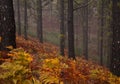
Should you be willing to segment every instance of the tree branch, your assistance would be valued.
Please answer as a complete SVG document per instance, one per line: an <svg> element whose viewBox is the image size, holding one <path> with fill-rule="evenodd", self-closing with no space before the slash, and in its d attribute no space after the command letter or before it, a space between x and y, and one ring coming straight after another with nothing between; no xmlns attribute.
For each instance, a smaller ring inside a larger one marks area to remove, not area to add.
<svg viewBox="0 0 120 84"><path fill-rule="evenodd" d="M73 11L75 11L81 8L86 7L93 2L93 0L89 0L85 5L85 3L81 5L79 4L77 3L78 2L74 0L74 1L77 5L80 5L80 6L74 9Z"/></svg>

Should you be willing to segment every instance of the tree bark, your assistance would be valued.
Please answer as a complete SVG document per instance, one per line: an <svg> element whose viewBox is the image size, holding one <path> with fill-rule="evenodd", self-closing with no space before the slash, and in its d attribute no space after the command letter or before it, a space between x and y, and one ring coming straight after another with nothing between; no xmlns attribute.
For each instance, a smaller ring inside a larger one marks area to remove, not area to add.
<svg viewBox="0 0 120 84"><path fill-rule="evenodd" d="M112 33L111 22L111 18L108 18L107 21L108 26L107 27L107 41L106 39L107 43L107 67L110 68L110 59L112 48ZM107 16L111 17L111 11L109 7L109 5L111 2L111 0L107 0L106 4L107 3L109 3L107 6L107 7L109 10L106 15L109 15ZM109 32L109 36L108 34Z"/></svg>
<svg viewBox="0 0 120 84"><path fill-rule="evenodd" d="M18 17L17 15L18 19L17 18L18 22L18 35L21 35L21 22L20 17L21 19L20 10L20 0L17 0L17 13Z"/></svg>
<svg viewBox="0 0 120 84"><path fill-rule="evenodd" d="M38 16L37 21L37 34L40 42L43 43L43 30L42 26L43 28L42 23L42 0L37 0L37 18Z"/></svg>
<svg viewBox="0 0 120 84"><path fill-rule="evenodd" d="M88 60L88 7L89 6L85 7L83 11L84 12L83 19L84 19L83 22L84 20L83 25L83 55L84 55L86 60ZM85 0L86 3L88 3L88 0Z"/></svg>
<svg viewBox="0 0 120 84"><path fill-rule="evenodd" d="M9 50L5 47L9 46L13 46L11 47L16 48L16 45L15 36L16 38L15 34L16 30L15 25L14 15L13 4L13 0L0 0L0 35L1 39L0 44L0 50Z"/></svg>
<svg viewBox="0 0 120 84"><path fill-rule="evenodd" d="M118 76L120 76L120 16L119 18L120 14L120 5L117 4L120 3L120 0L112 0L113 5L112 8L112 25L113 35L112 50L111 63L111 67L110 67L112 72L114 72L112 73Z"/></svg>
<svg viewBox="0 0 120 84"><path fill-rule="evenodd" d="M103 65L103 35L104 21L104 0L101 0L100 3L100 25L99 34L99 38L98 36L100 43L99 41L98 47L99 45L99 54L100 60L100 64Z"/></svg>
<svg viewBox="0 0 120 84"><path fill-rule="evenodd" d="M71 58L75 59L75 55L74 44L74 32L73 19L73 0L68 0L68 54L69 58Z"/></svg>
<svg viewBox="0 0 120 84"><path fill-rule="evenodd" d="M64 29L65 31L64 26L64 0L60 0L60 53L63 57L65 54L64 55L65 42L65 33Z"/></svg>
<svg viewBox="0 0 120 84"><path fill-rule="evenodd" d="M27 0L24 0L24 37L27 41L28 37L27 35L27 31L28 27L27 29L28 25L28 21L27 12Z"/></svg>

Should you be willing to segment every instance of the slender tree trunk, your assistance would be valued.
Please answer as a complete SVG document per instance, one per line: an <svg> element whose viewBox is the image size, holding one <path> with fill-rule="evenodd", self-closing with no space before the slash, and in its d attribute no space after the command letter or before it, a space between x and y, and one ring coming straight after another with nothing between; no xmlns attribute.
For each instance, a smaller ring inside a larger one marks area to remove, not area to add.
<svg viewBox="0 0 120 84"><path fill-rule="evenodd" d="M112 72L114 72L112 73L118 76L120 76L120 5L117 4L120 3L120 0L112 0L113 5L112 8L112 20L113 18L112 25L113 35L112 50L111 63L111 67L110 67Z"/></svg>
<svg viewBox="0 0 120 84"><path fill-rule="evenodd" d="M28 37L27 35L27 31L28 27L27 29L28 25L27 27L28 23L27 25L28 21L27 18L28 20L27 15L27 0L24 0L24 36L26 37L24 37L27 41Z"/></svg>
<svg viewBox="0 0 120 84"><path fill-rule="evenodd" d="M43 30L42 26L43 28L42 23L42 0L37 0L37 16L38 14L37 23L37 34L40 42L43 43Z"/></svg>
<svg viewBox="0 0 120 84"><path fill-rule="evenodd" d="M15 34L16 30L15 25L14 15L13 4L13 0L0 0L0 38L1 36L0 45L0 50L9 50L5 48L8 46L13 46L11 47L16 48L16 45L15 36L16 38Z"/></svg>
<svg viewBox="0 0 120 84"><path fill-rule="evenodd" d="M48 13L50 13L49 17L50 21L50 27L51 29L53 24L52 19L52 0L48 0L49 2L49 8L50 12Z"/></svg>
<svg viewBox="0 0 120 84"><path fill-rule="evenodd" d="M99 54L100 60L100 64L103 65L103 35L104 21L104 0L101 0L100 3L101 6L100 11L100 24L101 22L100 27L99 32L100 30L99 41L100 41L99 44Z"/></svg>
<svg viewBox="0 0 120 84"><path fill-rule="evenodd" d="M84 55L86 60L88 60L88 7L89 6L85 7L83 11L84 11L84 15L83 20L84 18L83 31L83 55ZM86 3L88 3L88 0L86 0Z"/></svg>
<svg viewBox="0 0 120 84"><path fill-rule="evenodd" d="M20 10L20 0L17 0L17 9L18 21L18 35L21 35L21 22L20 17L21 19Z"/></svg>
<svg viewBox="0 0 120 84"><path fill-rule="evenodd" d="M112 32L111 23L111 19L109 18L107 20L108 27L107 25L107 34L109 33L109 35L107 35L107 62L107 67L110 68L110 57L112 49ZM111 17L111 11L109 7L109 5L111 1L112 0L107 0L107 3L109 3L107 6L107 7L109 10L107 14L108 16Z"/></svg>
<svg viewBox="0 0 120 84"><path fill-rule="evenodd" d="M64 52L65 44L65 37L64 24L64 0L60 0L60 53L63 57L64 56Z"/></svg>
<svg viewBox="0 0 120 84"><path fill-rule="evenodd" d="M75 59L75 55L74 44L74 32L73 19L73 0L68 0L68 52L69 58L71 58Z"/></svg>

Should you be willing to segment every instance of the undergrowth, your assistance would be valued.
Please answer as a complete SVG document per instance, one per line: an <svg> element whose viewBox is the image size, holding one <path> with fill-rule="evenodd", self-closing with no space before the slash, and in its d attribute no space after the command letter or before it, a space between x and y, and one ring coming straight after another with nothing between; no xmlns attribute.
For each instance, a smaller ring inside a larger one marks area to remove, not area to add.
<svg viewBox="0 0 120 84"><path fill-rule="evenodd" d="M92 61L87 61L81 58L77 58L77 60L72 60L67 58L67 54L65 57L60 56L58 52L59 49L56 47L50 44L44 43L46 44L41 44L37 41L33 39L27 41L20 37L18 38L17 36L17 47L19 48L11 50L7 55L11 58L6 59L4 63L0 65L0 83L3 84L120 84L120 78L116 76L115 76L107 69L103 67L91 62ZM20 48L21 47L23 48Z"/></svg>

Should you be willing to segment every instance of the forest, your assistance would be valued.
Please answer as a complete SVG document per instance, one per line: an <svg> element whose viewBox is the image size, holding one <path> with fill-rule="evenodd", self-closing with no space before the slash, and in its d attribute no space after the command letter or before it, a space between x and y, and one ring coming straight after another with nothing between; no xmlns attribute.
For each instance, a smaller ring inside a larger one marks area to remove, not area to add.
<svg viewBox="0 0 120 84"><path fill-rule="evenodd" d="M0 0L0 84L120 84L120 0Z"/></svg>

